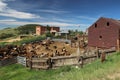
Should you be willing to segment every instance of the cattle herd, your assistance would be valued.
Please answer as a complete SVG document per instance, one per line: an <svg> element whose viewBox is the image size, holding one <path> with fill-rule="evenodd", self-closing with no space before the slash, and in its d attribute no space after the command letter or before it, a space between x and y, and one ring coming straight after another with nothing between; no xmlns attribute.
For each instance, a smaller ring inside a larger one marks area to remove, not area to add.
<svg viewBox="0 0 120 80"><path fill-rule="evenodd" d="M76 48L71 48L69 44L64 42L56 42L48 39L47 41L47 39L45 40L38 41L27 43L25 43L19 46L17 45L7 45L0 47L0 60L7 59L5 58L10 58L16 56L25 56L26 58L37 57L50 57L57 56L61 56L72 55L70 54L76 51Z"/></svg>

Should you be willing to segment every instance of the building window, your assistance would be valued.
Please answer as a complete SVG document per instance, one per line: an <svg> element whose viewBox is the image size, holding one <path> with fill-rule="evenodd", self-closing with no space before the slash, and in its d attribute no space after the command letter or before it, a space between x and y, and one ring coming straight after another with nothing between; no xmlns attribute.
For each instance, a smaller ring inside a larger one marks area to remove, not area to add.
<svg viewBox="0 0 120 80"><path fill-rule="evenodd" d="M95 28L97 28L97 24L95 22Z"/></svg>
<svg viewBox="0 0 120 80"><path fill-rule="evenodd" d="M109 22L107 22L107 26L109 26Z"/></svg>
<svg viewBox="0 0 120 80"><path fill-rule="evenodd" d="M102 36L100 34L99 39L102 39Z"/></svg>

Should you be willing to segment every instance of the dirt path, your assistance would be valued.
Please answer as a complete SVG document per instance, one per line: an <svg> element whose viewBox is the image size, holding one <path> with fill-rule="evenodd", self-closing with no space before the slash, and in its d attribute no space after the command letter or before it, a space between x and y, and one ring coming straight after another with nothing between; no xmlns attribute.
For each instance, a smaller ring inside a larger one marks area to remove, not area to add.
<svg viewBox="0 0 120 80"><path fill-rule="evenodd" d="M120 71L118 72L117 72L113 74L108 75L107 78L111 80L120 80Z"/></svg>
<svg viewBox="0 0 120 80"><path fill-rule="evenodd" d="M0 42L9 42L20 41L21 39L19 37L17 38L5 40L0 40Z"/></svg>
<svg viewBox="0 0 120 80"><path fill-rule="evenodd" d="M12 39L6 41L9 42L20 41L22 39L19 38L15 38L17 39Z"/></svg>

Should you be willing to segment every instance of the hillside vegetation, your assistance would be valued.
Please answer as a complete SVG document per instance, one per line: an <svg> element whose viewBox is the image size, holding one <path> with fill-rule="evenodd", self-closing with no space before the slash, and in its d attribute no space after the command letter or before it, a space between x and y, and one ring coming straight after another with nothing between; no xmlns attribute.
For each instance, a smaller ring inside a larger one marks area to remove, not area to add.
<svg viewBox="0 0 120 80"><path fill-rule="evenodd" d="M13 28L6 28L2 30L0 30L0 39L3 39L16 36L19 34L17 34L18 32Z"/></svg>
<svg viewBox="0 0 120 80"><path fill-rule="evenodd" d="M30 34L35 33L36 30L36 26L40 26L36 24L28 24L26 25L20 26L16 28L16 31L18 31L18 34Z"/></svg>
<svg viewBox="0 0 120 80"><path fill-rule="evenodd" d="M7 38L14 37L25 34L34 34L36 29L36 26L39 26L36 24L28 24L26 25L21 26L14 28L7 28L0 30L0 39L6 39Z"/></svg>
<svg viewBox="0 0 120 80"><path fill-rule="evenodd" d="M103 63L100 62L100 60L98 60L90 64L84 65L85 66L81 69L82 68L77 68L70 66L65 66L55 70L31 70L28 68L21 66L23 65L15 64L4 67L0 67L0 80L120 80L120 53L114 53L114 54L106 58L108 59Z"/></svg>

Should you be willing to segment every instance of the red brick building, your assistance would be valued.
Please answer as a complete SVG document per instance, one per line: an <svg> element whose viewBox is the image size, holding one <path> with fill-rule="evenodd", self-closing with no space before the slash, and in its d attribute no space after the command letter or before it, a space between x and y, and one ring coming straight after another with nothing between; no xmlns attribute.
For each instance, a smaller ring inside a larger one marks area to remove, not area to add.
<svg viewBox="0 0 120 80"><path fill-rule="evenodd" d="M88 46L95 47L103 48L107 48L116 47L117 49L118 45L116 44L119 44L120 36L120 21L119 20L115 20L110 18L104 18L102 17L100 18L93 24L88 28Z"/></svg>
<svg viewBox="0 0 120 80"><path fill-rule="evenodd" d="M36 26L36 35L41 35L46 33L47 29L47 27L45 26ZM60 31L60 28L58 27L50 27L50 33L56 34L55 33Z"/></svg>

